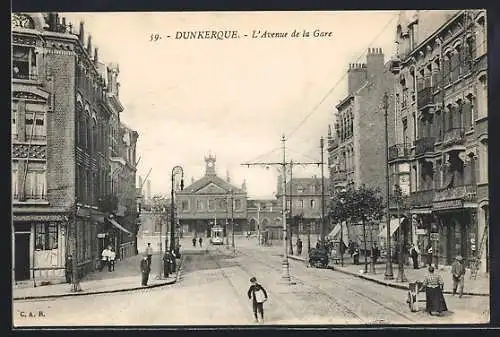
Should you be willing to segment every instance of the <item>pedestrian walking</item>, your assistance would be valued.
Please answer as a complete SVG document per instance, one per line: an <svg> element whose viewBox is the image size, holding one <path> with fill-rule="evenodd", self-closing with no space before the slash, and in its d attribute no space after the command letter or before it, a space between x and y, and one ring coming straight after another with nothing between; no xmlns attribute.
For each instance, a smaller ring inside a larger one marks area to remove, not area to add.
<svg viewBox="0 0 500 337"><path fill-rule="evenodd" d="M263 302L267 301L268 297L267 293L263 286L258 283L256 278L252 277L250 280L251 284L248 290L247 294L249 299L252 300L253 310L255 322L259 322L258 318L258 314L260 314L261 322L264 322L264 313Z"/></svg>
<svg viewBox="0 0 500 337"><path fill-rule="evenodd" d="M358 247L354 248L354 251L352 256L353 258L353 264L358 265L359 265L359 255L360 253L358 248L356 248Z"/></svg>
<svg viewBox="0 0 500 337"><path fill-rule="evenodd" d="M419 269L419 268L418 260L419 252L416 246L412 244L410 250L410 254L413 264L413 269Z"/></svg>
<svg viewBox="0 0 500 337"><path fill-rule="evenodd" d="M101 256L101 262L100 271L101 271L106 267L108 267L109 270L110 249L110 246L108 246L102 251Z"/></svg>
<svg viewBox="0 0 500 337"><path fill-rule="evenodd" d="M66 283L71 283L72 281L73 267L73 263L72 256L73 255L69 254L66 259L65 264L65 275Z"/></svg>
<svg viewBox="0 0 500 337"><path fill-rule="evenodd" d="M149 277L150 269L150 265L148 259L148 255L144 254L143 258L140 263L141 274L142 278L141 282L142 286L147 286L148 281Z"/></svg>
<svg viewBox="0 0 500 337"><path fill-rule="evenodd" d="M427 263L429 266L433 264L433 250L432 245L429 245L427 249Z"/></svg>
<svg viewBox="0 0 500 337"><path fill-rule="evenodd" d="M452 271L453 287L453 295L456 295L457 289L459 294L459 298L463 297L463 293L465 274L466 270L464 265L462 256L458 255L459 256L456 256L455 260L452 264L451 273Z"/></svg>
<svg viewBox="0 0 500 337"><path fill-rule="evenodd" d="M443 312L448 310L444 297L443 292L444 283L441 276L436 273L433 266L428 266L428 273L425 278L423 282L423 286L425 286L426 292L426 310L431 316L436 311L439 315Z"/></svg>
<svg viewBox="0 0 500 337"><path fill-rule="evenodd" d="M302 251L303 243L302 245L302 241L299 237L297 240L296 247L297 245L297 255L299 255L300 256Z"/></svg>
<svg viewBox="0 0 500 337"><path fill-rule="evenodd" d="M380 255L380 251L376 243L374 243L372 247L371 253L372 261L374 265L377 263L378 258Z"/></svg>
<svg viewBox="0 0 500 337"><path fill-rule="evenodd" d="M153 250L151 246L151 243L147 243L146 251L145 251L146 253L149 266L151 266L152 256L153 254Z"/></svg>
<svg viewBox="0 0 500 337"><path fill-rule="evenodd" d="M171 264L170 269L171 273L177 272L176 271L176 257L174 253L174 251L172 251L171 254Z"/></svg>
<svg viewBox="0 0 500 337"><path fill-rule="evenodd" d="M196 243L197 239L195 235L192 240L193 247L196 247Z"/></svg>
<svg viewBox="0 0 500 337"><path fill-rule="evenodd" d="M111 248L109 254L109 258L108 271L111 272L115 270L115 265L116 255L115 251Z"/></svg>
<svg viewBox="0 0 500 337"><path fill-rule="evenodd" d="M199 246L202 247L202 241L203 241L201 237L199 239Z"/></svg>

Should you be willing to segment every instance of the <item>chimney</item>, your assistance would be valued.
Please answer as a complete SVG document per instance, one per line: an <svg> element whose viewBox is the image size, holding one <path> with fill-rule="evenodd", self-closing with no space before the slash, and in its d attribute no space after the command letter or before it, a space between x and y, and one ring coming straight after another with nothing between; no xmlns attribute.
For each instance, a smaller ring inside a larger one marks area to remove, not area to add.
<svg viewBox="0 0 500 337"><path fill-rule="evenodd" d="M49 30L52 31L57 31L57 20L56 13L52 12L50 12L49 15Z"/></svg>
<svg viewBox="0 0 500 337"><path fill-rule="evenodd" d="M84 43L84 22L82 21L80 21L79 36L80 43L83 45Z"/></svg>
<svg viewBox="0 0 500 337"><path fill-rule="evenodd" d="M90 57L91 57L92 49L92 36L90 35L88 36L87 45L87 52L89 56Z"/></svg>
<svg viewBox="0 0 500 337"><path fill-rule="evenodd" d="M347 72L348 74L348 95L350 96L360 88L365 82L367 78L366 64L355 63L357 64L349 64L349 68Z"/></svg>
<svg viewBox="0 0 500 337"><path fill-rule="evenodd" d="M62 31L66 33L67 30L66 19L64 16L62 19Z"/></svg>
<svg viewBox="0 0 500 337"><path fill-rule="evenodd" d="M370 48L368 49L367 58L367 63L366 63L368 75L369 78L375 77L381 75L384 71L384 55L382 49L383 48Z"/></svg>
<svg viewBox="0 0 500 337"><path fill-rule="evenodd" d="M100 50L96 47L94 50L94 63L97 64L98 62L98 50Z"/></svg>

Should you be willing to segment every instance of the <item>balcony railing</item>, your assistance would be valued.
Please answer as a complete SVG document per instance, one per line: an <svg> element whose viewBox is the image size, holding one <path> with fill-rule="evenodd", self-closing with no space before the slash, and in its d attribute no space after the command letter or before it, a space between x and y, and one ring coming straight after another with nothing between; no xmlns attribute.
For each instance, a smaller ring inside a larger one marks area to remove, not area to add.
<svg viewBox="0 0 500 337"><path fill-rule="evenodd" d="M38 75L37 74L33 74L19 73L13 72L12 75L14 79L32 80L36 80L38 79Z"/></svg>
<svg viewBox="0 0 500 337"><path fill-rule="evenodd" d="M410 205L414 207L422 207L429 206L432 204L434 197L434 193L435 193L434 189L428 189L430 190L426 190L411 192L409 200Z"/></svg>
<svg viewBox="0 0 500 337"><path fill-rule="evenodd" d="M396 144L394 145L389 147L389 161L391 161L397 159L404 159L408 158L410 152L409 145L407 144Z"/></svg>
<svg viewBox="0 0 500 337"><path fill-rule="evenodd" d="M420 110L424 109L433 105L434 104L433 93L434 88L431 86L422 89L418 91L417 100L417 108Z"/></svg>
<svg viewBox="0 0 500 337"><path fill-rule="evenodd" d="M427 153L433 153L434 149L435 137L422 137L424 138L417 139L415 142L415 155L419 155Z"/></svg>
<svg viewBox="0 0 500 337"><path fill-rule="evenodd" d="M460 127L461 128L453 128L449 130L444 132L443 139L443 146L460 145L464 144L465 140L465 129Z"/></svg>
<svg viewBox="0 0 500 337"><path fill-rule="evenodd" d="M476 201L477 191L477 185L468 184L468 185L454 186L437 190L436 191L434 197L434 201L443 201L450 200L461 199L465 201L474 202Z"/></svg>

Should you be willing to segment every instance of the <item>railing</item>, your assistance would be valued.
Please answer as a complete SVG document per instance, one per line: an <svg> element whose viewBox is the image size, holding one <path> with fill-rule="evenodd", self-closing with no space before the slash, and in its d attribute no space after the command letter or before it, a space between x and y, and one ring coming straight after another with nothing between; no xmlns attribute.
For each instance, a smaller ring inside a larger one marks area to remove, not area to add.
<svg viewBox="0 0 500 337"><path fill-rule="evenodd" d="M465 129L461 127L459 128L453 128L448 130L444 132L443 139L443 146L460 145L464 143L465 141Z"/></svg>
<svg viewBox="0 0 500 337"><path fill-rule="evenodd" d="M429 190L424 190L412 192L410 193L409 202L411 206L418 207L429 206L432 204L434 197L435 192L434 189L427 189Z"/></svg>
<svg viewBox="0 0 500 337"><path fill-rule="evenodd" d="M434 149L435 137L422 137L424 138L417 139L415 142L415 155L418 155L426 153L430 153L434 152Z"/></svg>
<svg viewBox="0 0 500 337"><path fill-rule="evenodd" d="M32 80L36 80L38 79L38 75L36 74L16 73L14 71L12 75L14 79Z"/></svg>
<svg viewBox="0 0 500 337"><path fill-rule="evenodd" d="M467 201L472 202L476 201L477 195L477 185L468 184L470 185L466 185L454 186L437 190L436 191L434 197L434 201L442 201L460 199Z"/></svg>
<svg viewBox="0 0 500 337"><path fill-rule="evenodd" d="M389 161L396 159L403 159L408 157L410 152L409 145L407 144L396 144L389 147Z"/></svg>
<svg viewBox="0 0 500 337"><path fill-rule="evenodd" d="M417 108L420 110L433 105L434 104L433 93L434 88L432 86L428 86L418 91L417 100Z"/></svg>

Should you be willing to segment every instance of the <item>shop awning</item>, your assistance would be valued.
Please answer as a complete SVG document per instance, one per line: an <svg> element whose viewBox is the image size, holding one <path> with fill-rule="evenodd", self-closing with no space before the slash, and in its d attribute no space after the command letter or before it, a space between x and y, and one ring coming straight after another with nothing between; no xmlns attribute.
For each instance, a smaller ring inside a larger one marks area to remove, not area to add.
<svg viewBox="0 0 500 337"><path fill-rule="evenodd" d="M390 234L391 238L392 236L399 227L401 223L405 220L405 218L401 218L397 219L391 219L390 222ZM379 234L380 237L386 238L387 236L387 230L385 224Z"/></svg>
<svg viewBox="0 0 500 337"><path fill-rule="evenodd" d="M121 230L124 232L129 233L127 234L132 235L134 234L122 226L115 220L111 218L108 218L108 220L112 225Z"/></svg>
<svg viewBox="0 0 500 337"><path fill-rule="evenodd" d="M328 234L328 238L329 237L333 239L335 238L338 233L339 233L341 228L341 224L339 223L337 224L336 224L332 231Z"/></svg>
<svg viewBox="0 0 500 337"><path fill-rule="evenodd" d="M342 235L343 233L343 240L345 245L347 246L348 244L348 232L346 226L346 222L342 222L342 224L339 223L335 225L335 226L331 232L329 233L328 237L336 241L337 237L340 235L341 227L342 225L344 228ZM341 239L339 238L338 238L339 240Z"/></svg>

